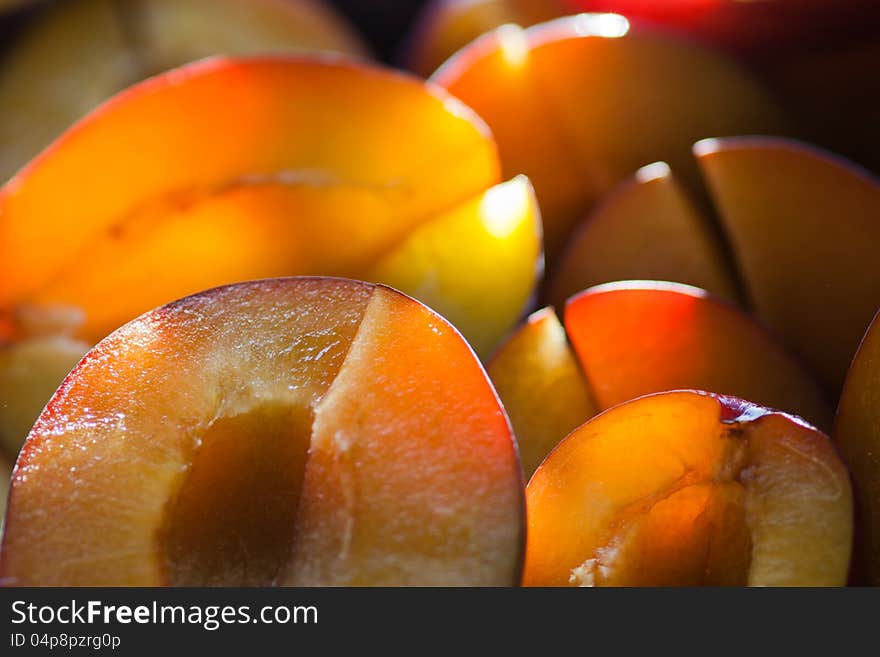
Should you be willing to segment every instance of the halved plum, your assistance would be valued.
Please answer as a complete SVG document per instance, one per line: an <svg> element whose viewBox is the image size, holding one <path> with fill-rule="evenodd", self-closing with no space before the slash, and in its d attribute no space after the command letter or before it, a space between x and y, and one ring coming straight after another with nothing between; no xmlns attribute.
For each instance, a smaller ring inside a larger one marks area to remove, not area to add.
<svg viewBox="0 0 880 657"><path fill-rule="evenodd" d="M874 262L880 237L880 181L843 159L802 143L777 138L755 137L705 140L695 145L695 152L714 199L756 312L821 376L829 391L838 392L857 348L880 303L880 272L865 263Z"/></svg>
<svg viewBox="0 0 880 657"><path fill-rule="evenodd" d="M84 318L72 336L92 344L125 322L163 303L221 284L287 275L332 275L387 283L425 302L453 320L480 353L487 354L516 323L531 300L542 262L540 215L529 181L521 176L501 184L497 149L487 128L475 114L445 92L408 76L336 58L271 57L205 61L149 80L119 95L74 128L0 190L0 339L13 343L29 337L14 321L23 307L49 314L59 307L76 309ZM0 422L0 432L19 442L25 437Z"/></svg>
<svg viewBox="0 0 880 657"><path fill-rule="evenodd" d="M246 283L211 290L154 310L113 333L91 351L65 381L35 425L15 467L0 561L0 577L15 585L514 585L520 576L524 517L521 472L508 420L482 368L469 346L448 322L418 302L385 287L341 279L295 278Z"/></svg>
<svg viewBox="0 0 880 657"><path fill-rule="evenodd" d="M658 162L644 167L609 193L576 228L561 255L548 288L549 302L562 309L568 297L594 286L615 281L636 280L675 281L701 288L726 299L739 300L738 281L718 234L705 214L694 201L666 163Z"/></svg>
<svg viewBox="0 0 880 657"><path fill-rule="evenodd" d="M717 53L655 31L631 26L624 17L612 14L582 14L537 25L528 29L506 24L455 53L431 78L473 108L487 121L497 138L506 176L526 173L533 181L544 216L547 251L552 263L573 228L604 193L642 167L658 160L667 161L684 181L695 185L699 175L689 149L697 139L734 134L786 134L787 121L768 94L735 64Z"/></svg>
<svg viewBox="0 0 880 657"><path fill-rule="evenodd" d="M693 391L676 391L647 396L615 407L577 429L556 448L533 476L527 487L528 537L524 584L531 586L641 586L674 585L835 586L846 584L852 536L852 502L848 475L826 436L797 418L756 406L741 400Z"/></svg>
<svg viewBox="0 0 880 657"><path fill-rule="evenodd" d="M831 426L832 408L813 375L758 322L731 304L712 297L704 291L680 284L636 281L600 285L572 298L566 307L564 332L551 308L538 312L510 338L488 364L489 372L510 415L528 474L567 432L600 411L642 395L682 388L693 388L742 397L770 407L797 413L824 428Z"/></svg>

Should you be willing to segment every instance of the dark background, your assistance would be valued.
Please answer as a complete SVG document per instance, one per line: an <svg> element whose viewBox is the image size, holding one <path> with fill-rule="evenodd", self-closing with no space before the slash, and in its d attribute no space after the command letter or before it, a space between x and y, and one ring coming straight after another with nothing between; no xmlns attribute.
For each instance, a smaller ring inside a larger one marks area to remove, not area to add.
<svg viewBox="0 0 880 657"><path fill-rule="evenodd" d="M338 6L349 18L353 25L360 30L377 55L386 61L392 61L398 52L402 40L411 26L425 0L333 0L332 4Z"/></svg>

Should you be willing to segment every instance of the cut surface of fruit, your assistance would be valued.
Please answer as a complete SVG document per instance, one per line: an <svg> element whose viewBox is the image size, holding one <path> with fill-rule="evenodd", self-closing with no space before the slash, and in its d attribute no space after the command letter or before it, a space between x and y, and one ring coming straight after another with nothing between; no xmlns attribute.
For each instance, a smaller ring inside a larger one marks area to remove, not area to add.
<svg viewBox="0 0 880 657"><path fill-rule="evenodd" d="M437 309L468 337L479 355L488 355L497 344L499 336L505 335L526 308L542 272L543 256L540 213L532 186L526 178L519 177L498 186L417 228L391 252L370 268L364 278L402 290ZM494 313L486 312L489 307L495 309Z"/></svg>
<svg viewBox="0 0 880 657"><path fill-rule="evenodd" d="M747 133L785 133L785 122L771 100L743 71L723 57L686 42L634 28L623 17L610 14L585 14L552 21L524 30L508 24L460 50L431 77L473 108L488 122L498 140L506 175L526 173L535 185L544 216L548 253L553 259L573 227L603 193L641 167L664 159L687 181L696 181L697 171L689 150L698 138Z"/></svg>
<svg viewBox="0 0 880 657"><path fill-rule="evenodd" d="M13 479L0 565L2 579L12 585L512 585L518 582L523 535L522 481L514 443L505 414L474 353L450 324L421 304L388 288L338 278L273 279L215 289L159 308L119 329L93 349L69 376L37 422L19 458Z"/></svg>
<svg viewBox="0 0 880 657"><path fill-rule="evenodd" d="M557 265L549 291L550 301L561 309L569 297L585 289L608 282L628 280L645 280L674 281L699 287L717 296L733 300L738 300L736 276L729 266L718 235L665 163L655 163L640 169L634 177L621 184L605 198L574 232Z"/></svg>
<svg viewBox="0 0 880 657"><path fill-rule="evenodd" d="M367 278L372 268L416 296L421 289L435 308L456 318L475 343L493 346L521 315L530 296L540 258L539 216L527 182L521 179L501 187L496 149L483 122L444 92L402 75L345 61L292 57L209 61L154 78L118 96L68 133L0 192L0 314L22 303L47 306L62 304L81 308L87 316L79 336L94 342L137 314L175 298L224 283L285 275L315 274ZM480 254L466 260L453 256L467 243L481 244ZM455 223L446 240L431 223ZM431 251L412 262L397 252Z"/></svg>
<svg viewBox="0 0 880 657"><path fill-rule="evenodd" d="M520 457L527 481L544 458L562 438L598 412L576 356L569 346L564 328L551 308L546 308L531 315L525 324L505 342L488 363L487 370L508 412L520 450Z"/></svg>
<svg viewBox="0 0 880 657"><path fill-rule="evenodd" d="M841 395L832 436L853 476L857 519L854 573L857 583L867 582L873 585L880 585L880 322L875 318L864 338L851 366Z"/></svg>
<svg viewBox="0 0 880 657"><path fill-rule="evenodd" d="M696 144L695 151L717 206L751 298L759 315L818 373L831 393L839 390L858 344L880 303L880 273L866 263L874 263L880 238L880 182L836 157L799 143L775 138L757 137L706 140Z"/></svg>
<svg viewBox="0 0 880 657"><path fill-rule="evenodd" d="M348 26L324 4L310 0L144 0L120 2L113 0L66 0L45 9L13 44L0 70L0 182L4 182L72 124L116 92L148 76L213 54L239 55L302 50L338 51L358 55L365 50Z"/></svg>
<svg viewBox="0 0 880 657"><path fill-rule="evenodd" d="M838 586L846 583L852 535L851 494L847 473L826 436L797 419L730 398L689 391L677 391L644 397L611 409L576 430L557 447L533 476L527 488L528 536L524 584L533 586L768 585Z"/></svg>
<svg viewBox="0 0 880 657"><path fill-rule="evenodd" d="M675 283L629 281L596 286L568 301L564 330L550 307L536 313L507 340L488 363L488 371L509 414L521 452L524 471L528 477L550 451L567 433L603 410L643 395L677 389L699 389L740 396L774 408L797 413L825 429L832 425L832 408L814 377L757 322L733 306L698 289Z"/></svg>
<svg viewBox="0 0 880 657"><path fill-rule="evenodd" d="M484 356L516 324L531 299L542 261L540 216L530 183L521 177L500 185L498 155L487 128L473 113L443 91L406 76L342 60L282 57L202 62L147 81L113 99L60 140L0 191L0 340L14 344L27 338L14 319L24 307L50 314L60 308L73 308L85 318L66 339L92 344L123 323L170 300L226 283L288 275L334 275L386 283L418 297L454 321ZM74 361L71 350L40 350L37 361L29 349L0 359L0 431L9 445L19 445L45 402Z"/></svg>
<svg viewBox="0 0 880 657"><path fill-rule="evenodd" d="M646 394L682 388L697 389L740 397L770 407L795 413L828 430L833 411L809 371L803 367L759 324L734 306L711 297L701 290L677 284L649 282L624 282L598 286L571 299L566 307L565 326L599 407L605 409Z"/></svg>

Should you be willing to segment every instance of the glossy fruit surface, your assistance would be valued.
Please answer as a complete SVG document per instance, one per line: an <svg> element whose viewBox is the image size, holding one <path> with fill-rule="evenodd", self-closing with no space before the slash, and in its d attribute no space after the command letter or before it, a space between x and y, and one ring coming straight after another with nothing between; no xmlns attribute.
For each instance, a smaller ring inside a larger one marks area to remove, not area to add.
<svg viewBox="0 0 880 657"><path fill-rule="evenodd" d="M18 585L510 585L518 583L523 526L522 479L508 420L474 353L452 326L426 307L390 289L342 279L298 278L269 280L215 289L162 307L126 325L96 346L69 376L37 422L19 458L13 480L0 565L3 581Z"/></svg>
<svg viewBox="0 0 880 657"><path fill-rule="evenodd" d="M840 586L846 583L852 535L852 509L849 479L826 435L794 418L730 398L680 391L649 396L615 407L579 428L557 447L532 478L527 488L528 540L524 584L534 586L645 586L668 585Z"/></svg>

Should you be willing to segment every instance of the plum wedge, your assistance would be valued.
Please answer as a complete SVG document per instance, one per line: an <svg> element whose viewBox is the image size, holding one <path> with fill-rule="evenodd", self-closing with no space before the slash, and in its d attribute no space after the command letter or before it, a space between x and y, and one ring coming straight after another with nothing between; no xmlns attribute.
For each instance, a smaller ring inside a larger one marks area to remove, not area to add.
<svg viewBox="0 0 880 657"><path fill-rule="evenodd" d="M86 312L80 336L94 341L151 307L208 287L247 279L300 274L338 275L361 278L421 226L470 203L470 229L478 234L490 220L502 234L484 250L483 259L511 256L505 237L516 234L521 223L532 226L517 258L528 275L516 284L514 308L501 309L488 302L465 330L471 340L488 347L516 321L531 293L540 256L539 215L524 178L493 195L491 219L481 213L480 197L500 182L496 148L484 124L468 109L443 92L409 77L345 60L281 57L202 62L152 79L119 95L69 132L0 191L0 313L17 304L74 306ZM479 333L479 319L508 316L501 334ZM423 299L444 311L444 297L423 290ZM452 244L433 245L454 251L464 230L458 229Z"/></svg>
<svg viewBox="0 0 880 657"><path fill-rule="evenodd" d="M880 277L871 265L880 236L880 184L876 177L843 158L803 142L775 137L733 137L703 140L693 147L715 214L695 203L664 162L650 165L614 191L578 227L551 276L550 301L560 305L568 295L597 284L636 277L694 283L753 310L818 377L829 394L837 395L858 344L880 303ZM713 213L720 217L716 226L712 221Z"/></svg>
<svg viewBox="0 0 880 657"><path fill-rule="evenodd" d="M767 137L708 139L695 145L696 154L717 207L750 296L759 315L820 375L830 391L838 392L859 343L880 304L880 273L866 264L874 261L880 237L880 182L865 171L832 154L793 141Z"/></svg>
<svg viewBox="0 0 880 657"><path fill-rule="evenodd" d="M82 315L70 337L92 344L137 315L172 300L226 283L291 275L331 275L386 283L418 298L451 319L481 354L486 354L514 327L532 297L542 262L541 218L530 182L522 176L501 182L497 150L489 130L475 114L445 92L409 76L339 58L267 57L209 60L164 74L121 93L63 136L0 190L0 351L32 337L18 319L24 310L47 316L64 307ZM5 442L24 440L17 428L0 422ZM14 411L34 419L47 399L37 399L30 409Z"/></svg>
<svg viewBox="0 0 880 657"><path fill-rule="evenodd" d="M740 299L737 276L727 257L719 234L666 163L658 162L644 167L612 190L576 228L562 253L548 288L549 302L562 309L567 299L585 289L608 282L631 280L672 280L704 289L715 295L736 301Z"/></svg>
<svg viewBox="0 0 880 657"><path fill-rule="evenodd" d="M563 328L552 309L540 311L506 341L489 363L487 368L512 419L527 476L568 432L602 410L643 395L682 388L693 388L742 397L764 405L797 413L826 430L831 426L832 409L815 377L758 322L734 306L693 287L670 283L631 281L598 285L568 300Z"/></svg>
<svg viewBox="0 0 880 657"><path fill-rule="evenodd" d="M20 585L514 585L520 576L524 517L521 471L507 418L474 352L449 323L421 304L389 288L342 279L294 278L247 283L211 290L159 308L124 326L96 346L67 378L32 430L14 471L0 565L4 583Z"/></svg>
<svg viewBox="0 0 880 657"><path fill-rule="evenodd" d="M572 229L604 193L642 167L658 160L667 161L685 182L694 183L698 174L689 150L697 139L722 135L763 133L786 134L786 121L769 96L734 63L713 52L663 34L631 26L622 16L607 14L582 14L537 25L528 29L507 24L471 43L448 60L431 78L469 105L484 118L497 137L506 175L527 174L533 181L544 216L547 248L551 265Z"/></svg>
<svg viewBox="0 0 880 657"><path fill-rule="evenodd" d="M827 436L798 419L735 399L691 391L677 391L648 396L617 406L577 429L556 448L533 476L527 488L528 540L524 584L535 586L644 586L669 585L836 586L846 584L852 536L852 502L848 475Z"/></svg>

